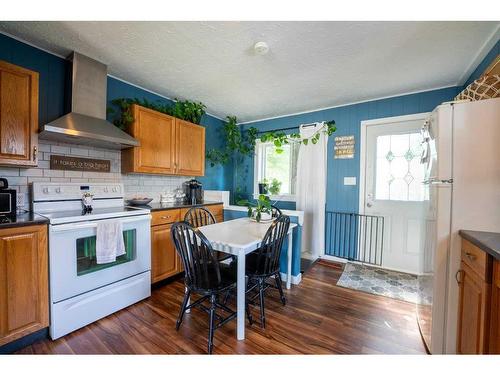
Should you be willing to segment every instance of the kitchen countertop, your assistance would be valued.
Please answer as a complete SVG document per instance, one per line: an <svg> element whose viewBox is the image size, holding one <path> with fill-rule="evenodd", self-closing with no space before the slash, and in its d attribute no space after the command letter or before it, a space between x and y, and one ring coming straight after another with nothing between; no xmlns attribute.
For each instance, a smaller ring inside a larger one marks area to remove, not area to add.
<svg viewBox="0 0 500 375"><path fill-rule="evenodd" d="M10 221L3 222L0 217L0 229L16 227L33 225L42 224L47 224L49 219L32 212L26 211L22 213L18 213L15 219L7 219Z"/></svg>
<svg viewBox="0 0 500 375"><path fill-rule="evenodd" d="M216 205L223 204L223 202L213 201L204 201L203 203L195 204L194 205L186 202L179 202L165 203L153 202L147 205L141 206L130 206L133 207L137 207L149 209L153 212L156 211L166 210L170 209L189 208L199 206L212 205Z"/></svg>
<svg viewBox="0 0 500 375"><path fill-rule="evenodd" d="M475 231L465 230L460 230L459 233L461 237L469 241L483 250L489 254L496 259L500 261L500 233L490 232Z"/></svg>

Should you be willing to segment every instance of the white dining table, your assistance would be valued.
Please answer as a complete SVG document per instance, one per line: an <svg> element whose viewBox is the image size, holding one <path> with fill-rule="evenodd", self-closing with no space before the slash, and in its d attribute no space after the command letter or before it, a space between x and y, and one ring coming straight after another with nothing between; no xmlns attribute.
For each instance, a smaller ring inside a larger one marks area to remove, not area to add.
<svg viewBox="0 0 500 375"><path fill-rule="evenodd" d="M237 339L242 341L245 337L245 294L246 290L245 269L245 256L258 248L272 222L266 223L258 223L248 218L241 218L200 227L199 229L211 243L212 247L216 250L233 255L237 257ZM286 286L289 290L291 286L291 269L293 246L293 229L298 225L294 223L290 223L288 234L287 267L287 275Z"/></svg>

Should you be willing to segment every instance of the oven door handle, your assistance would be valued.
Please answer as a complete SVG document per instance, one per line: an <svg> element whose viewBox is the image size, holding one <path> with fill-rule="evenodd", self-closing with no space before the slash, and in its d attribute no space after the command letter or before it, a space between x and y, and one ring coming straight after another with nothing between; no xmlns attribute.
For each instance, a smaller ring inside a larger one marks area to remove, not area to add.
<svg viewBox="0 0 500 375"><path fill-rule="evenodd" d="M97 222L102 220L92 222L74 223L55 225L50 226L50 231L54 233L54 232L58 232L73 231L81 229L96 228L97 226ZM151 219L151 215L141 215L132 218L120 219L123 225L125 224L149 220ZM116 218L111 218L109 219L102 219L105 220L116 220Z"/></svg>

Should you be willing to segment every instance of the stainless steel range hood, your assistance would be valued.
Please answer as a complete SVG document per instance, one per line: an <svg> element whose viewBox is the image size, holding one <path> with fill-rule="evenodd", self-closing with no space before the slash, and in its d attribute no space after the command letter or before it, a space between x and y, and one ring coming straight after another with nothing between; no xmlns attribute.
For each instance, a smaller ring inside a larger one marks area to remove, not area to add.
<svg viewBox="0 0 500 375"><path fill-rule="evenodd" d="M138 141L106 120L107 66L86 56L73 52L70 57L72 61L71 112L41 127L40 138L44 139L116 149L121 149L140 145Z"/></svg>

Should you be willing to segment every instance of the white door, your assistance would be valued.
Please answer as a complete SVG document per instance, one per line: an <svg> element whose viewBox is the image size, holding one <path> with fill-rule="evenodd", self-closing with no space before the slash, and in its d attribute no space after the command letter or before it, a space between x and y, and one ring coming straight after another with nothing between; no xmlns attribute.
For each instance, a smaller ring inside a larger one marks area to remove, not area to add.
<svg viewBox="0 0 500 375"><path fill-rule="evenodd" d="M423 245L422 237L425 223L426 209L423 202L428 200L428 188L422 183L424 179L425 167L420 161L422 149L421 145L422 137L420 132L424 122L430 114L421 114L366 121L362 122L361 157L361 164L360 213L385 217L384 245L382 257L382 267L395 270L417 274L421 273Z"/></svg>

